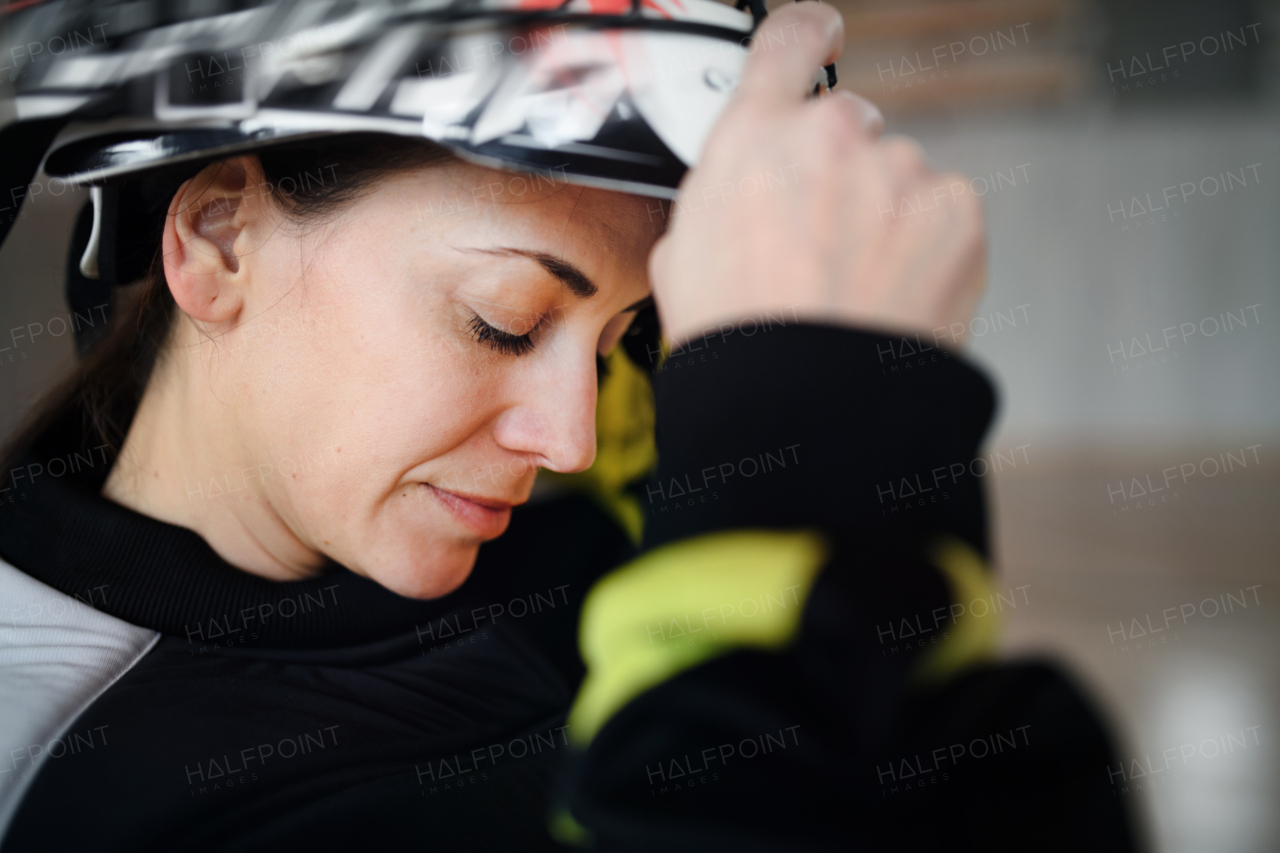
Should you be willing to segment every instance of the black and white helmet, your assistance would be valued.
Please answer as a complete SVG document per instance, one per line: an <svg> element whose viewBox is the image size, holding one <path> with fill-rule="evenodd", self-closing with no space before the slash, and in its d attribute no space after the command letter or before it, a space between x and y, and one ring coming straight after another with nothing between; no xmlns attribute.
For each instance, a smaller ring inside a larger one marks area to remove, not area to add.
<svg viewBox="0 0 1280 853"><path fill-rule="evenodd" d="M34 6L10 26L17 120L65 117L98 123L88 140L52 153L47 172L84 181L107 179L160 162L254 145L302 134L372 130L431 139L492 165L537 169L569 160L568 172L600 186L669 196L678 164L695 160L699 142L735 84L745 54L740 41L752 31L751 16L711 0L577 0L549 5L541 0L420 1L407 3L288 0L243 8L227 3L85 3L66 0ZM212 5L219 13L193 17L179 13ZM101 144L108 125L119 136L114 145Z"/></svg>
<svg viewBox="0 0 1280 853"><path fill-rule="evenodd" d="M707 134L735 88L750 47L749 36L765 13L763 0L751 0L751 13L711 0L280 0L135 0L107 3L85 0L17 1L7 23L6 69L11 98L0 104L0 140L8 186L25 186L40 166L51 179L90 186L99 207L103 193L162 167L197 163L282 142L353 132L376 132L431 139L470 161L497 168L546 172L565 181L670 199L687 169L695 165ZM98 273L89 250L83 272L92 278Z"/></svg>

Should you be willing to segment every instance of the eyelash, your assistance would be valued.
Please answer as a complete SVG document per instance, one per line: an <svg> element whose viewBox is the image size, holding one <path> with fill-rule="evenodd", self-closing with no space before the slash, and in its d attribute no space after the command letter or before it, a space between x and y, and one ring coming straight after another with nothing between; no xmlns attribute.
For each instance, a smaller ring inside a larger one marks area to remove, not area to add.
<svg viewBox="0 0 1280 853"><path fill-rule="evenodd" d="M475 314L468 325L469 330L478 343L488 342L492 350L498 350L506 354L517 356L523 355L532 350L534 345L529 334L515 335L503 331L492 326Z"/></svg>

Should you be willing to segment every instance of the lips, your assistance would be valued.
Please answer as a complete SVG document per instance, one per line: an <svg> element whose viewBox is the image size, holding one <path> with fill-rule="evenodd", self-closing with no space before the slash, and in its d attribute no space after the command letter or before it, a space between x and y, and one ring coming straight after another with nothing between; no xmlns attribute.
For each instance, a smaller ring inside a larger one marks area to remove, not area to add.
<svg viewBox="0 0 1280 853"><path fill-rule="evenodd" d="M509 523L513 503L479 496L464 495L443 490L428 483L422 483L433 496L450 511L457 520L474 533L485 539L491 539L501 535L506 529Z"/></svg>

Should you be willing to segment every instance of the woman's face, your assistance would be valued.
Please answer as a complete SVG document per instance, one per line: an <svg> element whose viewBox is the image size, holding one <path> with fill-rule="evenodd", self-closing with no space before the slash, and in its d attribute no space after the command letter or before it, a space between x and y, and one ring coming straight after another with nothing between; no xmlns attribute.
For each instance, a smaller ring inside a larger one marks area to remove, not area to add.
<svg viewBox="0 0 1280 853"><path fill-rule="evenodd" d="M499 536L509 524L511 508L528 500L538 467L570 473L589 468L595 455L596 356L612 349L649 293L646 258L664 223L657 201L452 163L389 177L327 225L297 231L278 217L261 217L235 245L245 288L239 323L227 334L187 348L208 371L217 394L233 403L238 458L259 469L243 476L304 547L329 557L403 595L434 598L455 589L468 576L481 543Z"/></svg>

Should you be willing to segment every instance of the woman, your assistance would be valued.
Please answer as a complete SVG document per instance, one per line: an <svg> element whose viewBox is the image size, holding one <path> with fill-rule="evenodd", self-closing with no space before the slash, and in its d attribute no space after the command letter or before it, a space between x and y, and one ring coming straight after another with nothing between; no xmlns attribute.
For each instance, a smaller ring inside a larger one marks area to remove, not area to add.
<svg viewBox="0 0 1280 853"><path fill-rule="evenodd" d="M1 589L12 609L3 685L19 733L6 770L4 850L352 848L603 846L752 849L930 843L1024 844L1029 829L1058 824L1040 847L1124 846L1127 830L1097 771L1109 756L1106 739L1072 689L1047 667L978 665L991 648L989 627L955 606L986 588L978 484L937 470L973 456L993 406L987 381L949 351L902 348L971 311L983 273L980 220L971 195L945 193L909 143L879 140L875 110L855 98L802 99L813 68L834 58L842 38L836 13L803 3L764 24L796 43L753 55L662 240L669 208L634 195L523 177L464 163L423 142L357 134L266 148L164 171L146 190L165 199L149 275L117 310L115 330L15 444L10 503L0 520ZM653 301L674 351L655 373L657 470L647 372L658 349L644 331L618 346ZM922 192L946 214L916 228L884 228L875 211ZM795 164L796 183L731 201L723 186ZM884 490L924 476L940 500L884 508ZM968 761L949 746L987 738L1006 757ZM284 192L285 179L329 168L335 179ZM930 786L905 803L898 788L929 768ZM1008 808L999 830L971 818L975 809ZM538 468L562 477L531 503Z"/></svg>

